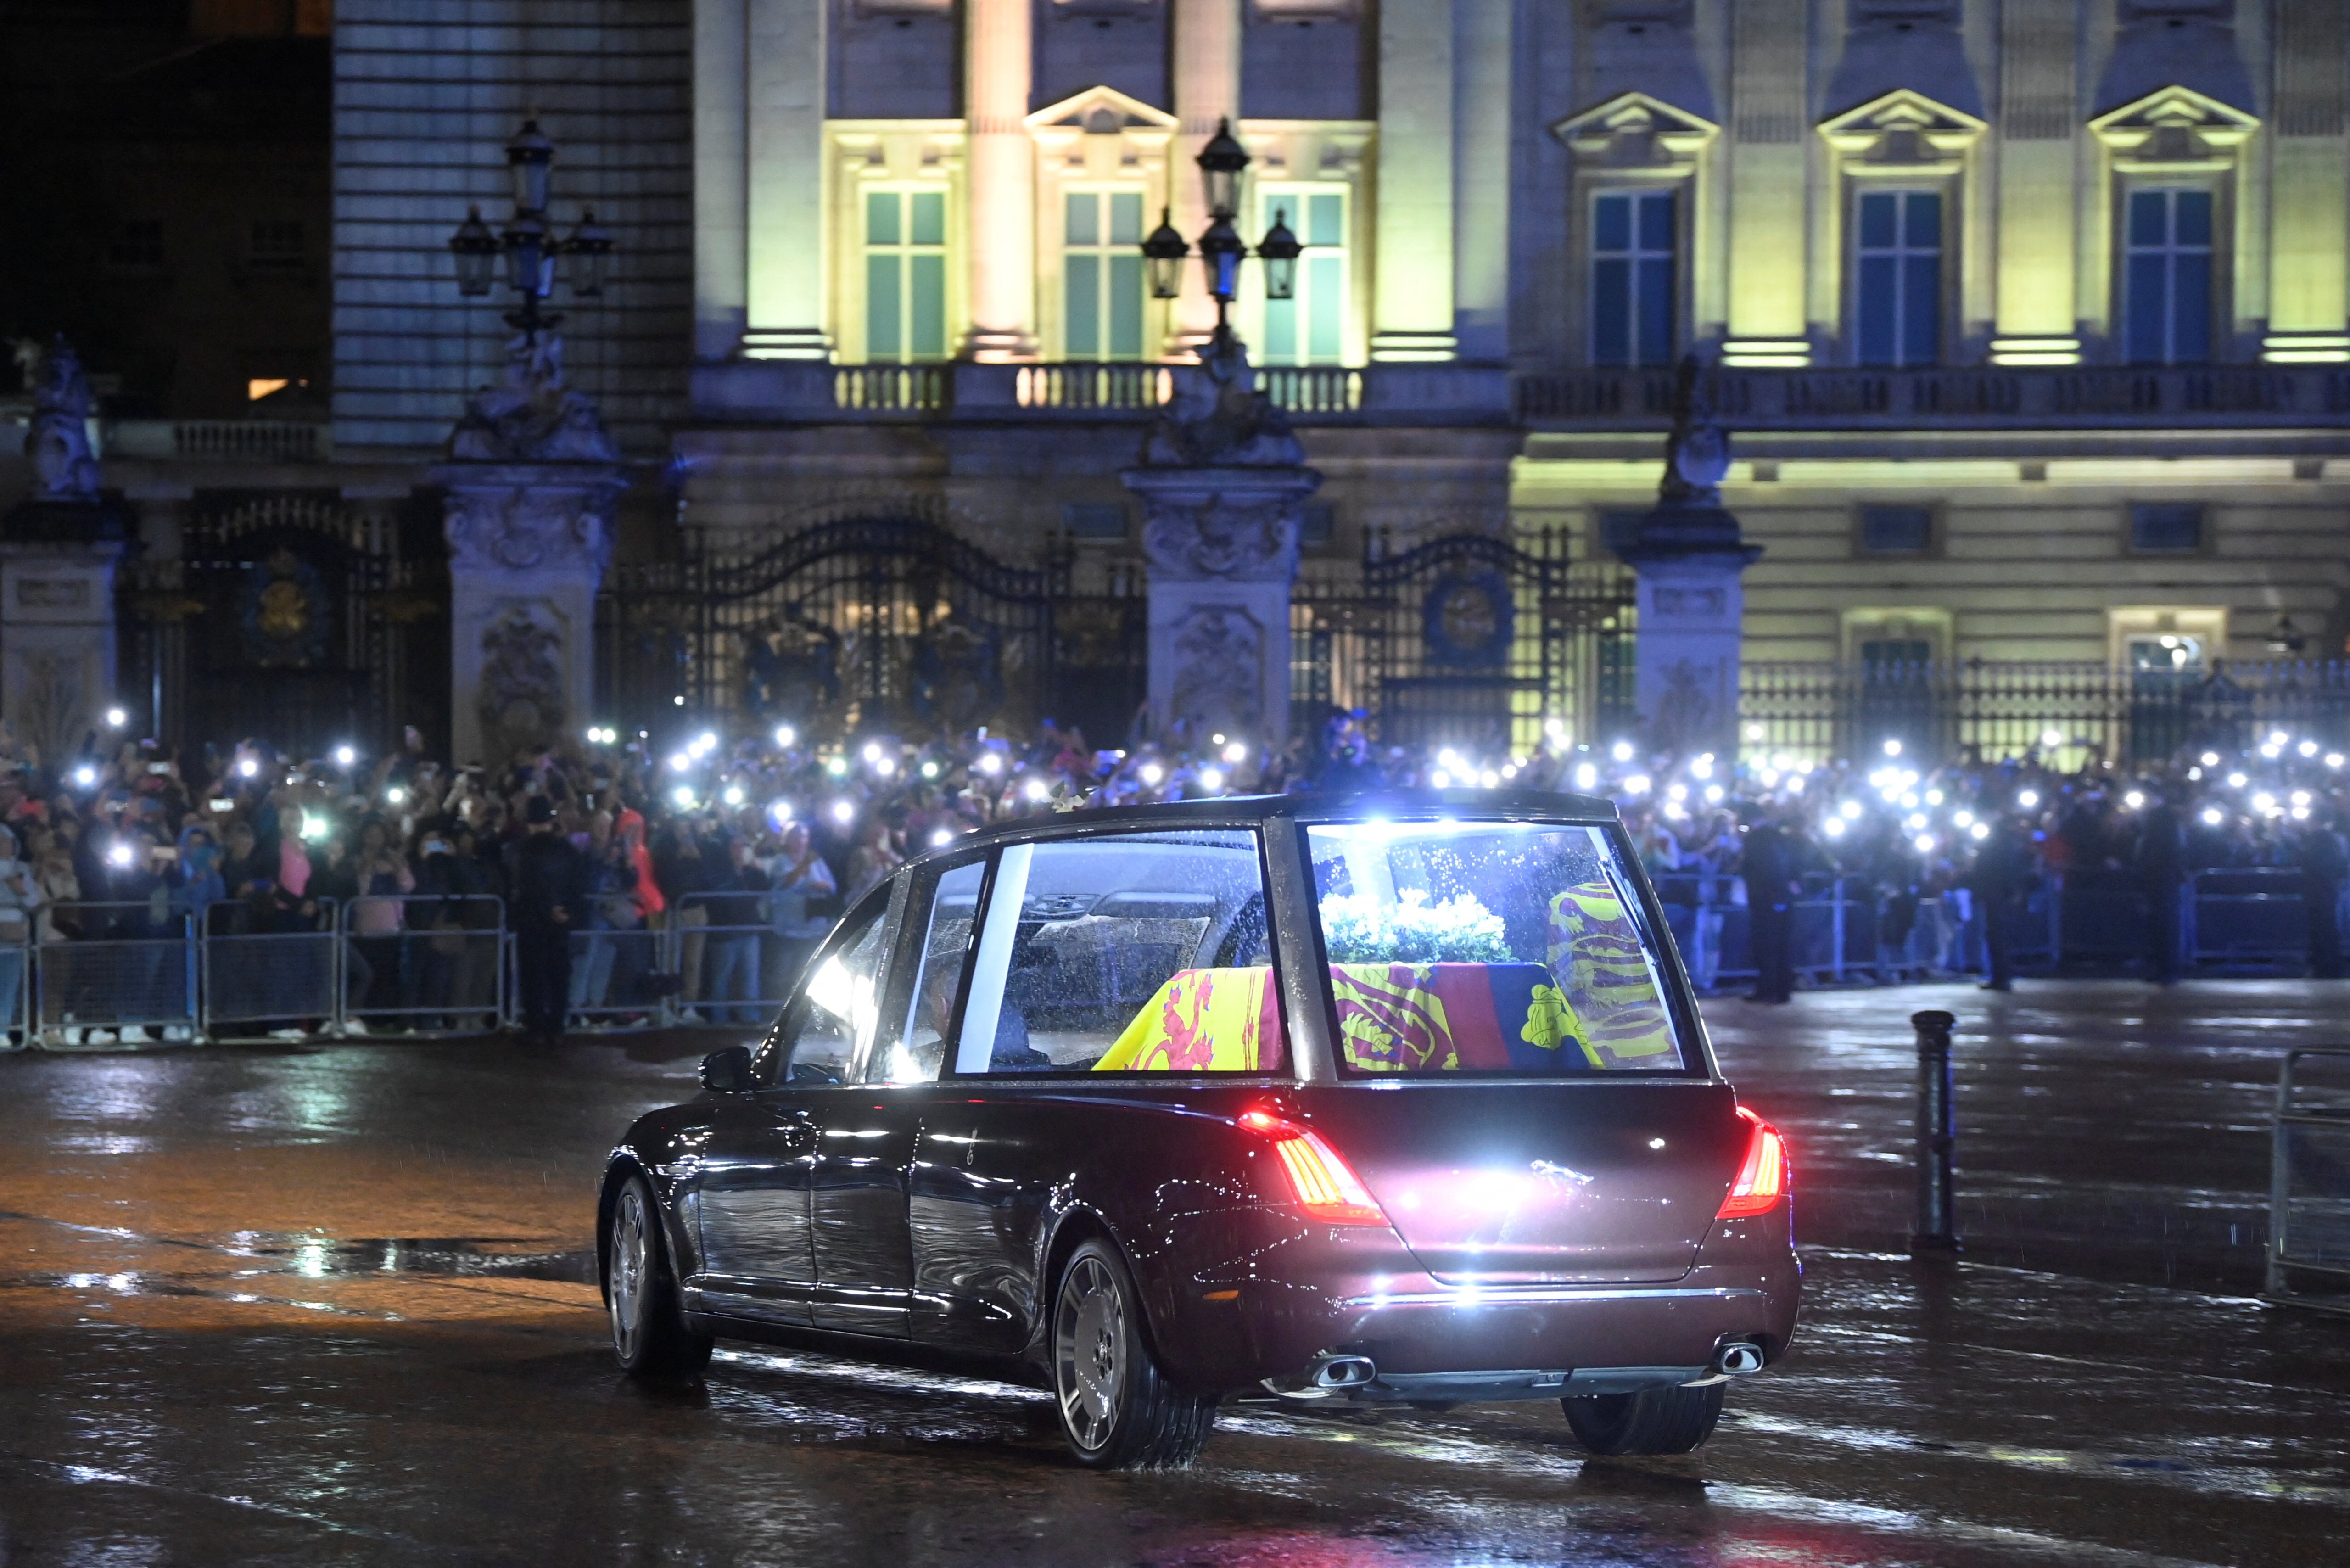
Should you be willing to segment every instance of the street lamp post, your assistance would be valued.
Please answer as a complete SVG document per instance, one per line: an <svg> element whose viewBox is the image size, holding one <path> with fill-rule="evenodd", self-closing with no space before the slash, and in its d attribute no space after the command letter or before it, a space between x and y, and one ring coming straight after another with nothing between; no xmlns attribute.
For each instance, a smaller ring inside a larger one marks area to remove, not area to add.
<svg viewBox="0 0 2350 1568"><path fill-rule="evenodd" d="M506 286L519 296L519 307L504 312L504 319L529 343L560 325L562 315L540 308L554 295L559 261L567 261L568 283L576 297L601 297L615 244L610 233L598 224L592 209L584 209L582 220L567 240L557 237L547 215L549 187L556 148L532 118L505 149L515 209L502 232L493 232L475 205L448 243L454 258L460 294L473 298L491 294L501 254L505 259Z"/></svg>
<svg viewBox="0 0 2350 1568"><path fill-rule="evenodd" d="M1238 294L1241 262L1251 253L1234 227L1242 175L1252 158L1232 133L1227 119L1196 158L1205 183L1211 221L1197 243L1208 290L1216 302L1218 316L1214 342L1220 348L1232 340L1228 310ZM1141 243L1153 297L1170 300L1180 296L1181 267L1191 248L1162 209L1162 223ZM1261 240L1254 253L1265 265L1266 297L1274 301L1294 298L1296 261L1303 248L1285 223L1285 211L1276 211L1274 223Z"/></svg>

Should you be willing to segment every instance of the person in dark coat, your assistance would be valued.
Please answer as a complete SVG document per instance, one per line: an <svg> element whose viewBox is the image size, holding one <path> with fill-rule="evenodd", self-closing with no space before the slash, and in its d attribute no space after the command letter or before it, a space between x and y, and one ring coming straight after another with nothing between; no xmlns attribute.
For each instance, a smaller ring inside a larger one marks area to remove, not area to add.
<svg viewBox="0 0 2350 1568"><path fill-rule="evenodd" d="M1978 848L1967 877L1967 886L1981 910L1987 973L1981 988L1999 992L2013 990L2012 952L2016 929L2022 920L2026 887L2033 871L2031 848L2018 822L2003 814L1989 820L1990 833Z"/></svg>
<svg viewBox="0 0 2350 1568"><path fill-rule="evenodd" d="M589 871L584 854L567 838L554 832L555 803L544 796L532 796L525 812L526 835L515 848L511 879L524 1044L555 1044L564 1033L571 969L570 932L585 927Z"/></svg>
<svg viewBox="0 0 2350 1568"><path fill-rule="evenodd" d="M1793 910L1799 888L1801 846L1771 814L1765 814L1746 831L1741 864L1748 898L1751 947L1757 971L1756 983L1748 999L1758 1002L1783 1003L1790 1001L1793 988Z"/></svg>
<svg viewBox="0 0 2350 1568"><path fill-rule="evenodd" d="M2134 854L2134 867L2147 912L2147 981L2166 985L2177 981L2182 928L2182 887L2186 875L2186 845L2182 814L2169 799L2157 799L2145 815Z"/></svg>
<svg viewBox="0 0 2350 1568"><path fill-rule="evenodd" d="M2338 909L2345 878L2350 878L2350 852L2329 813L2306 824L2296 846L2295 860L2302 872L2303 900L2307 924L2309 961L2314 978L2342 979L2345 968Z"/></svg>

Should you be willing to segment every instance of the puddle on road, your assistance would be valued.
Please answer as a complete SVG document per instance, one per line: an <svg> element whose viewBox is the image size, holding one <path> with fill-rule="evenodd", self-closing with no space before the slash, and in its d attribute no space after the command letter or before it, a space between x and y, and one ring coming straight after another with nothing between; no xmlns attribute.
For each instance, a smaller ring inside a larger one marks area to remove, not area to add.
<svg viewBox="0 0 2350 1568"><path fill-rule="evenodd" d="M244 1233L235 1238L232 1251L241 1255L286 1260L291 1272L307 1279L392 1273L521 1279L592 1284L598 1281L594 1249L554 1252L522 1251L528 1241L496 1238L381 1238L345 1239L296 1235L268 1236Z"/></svg>

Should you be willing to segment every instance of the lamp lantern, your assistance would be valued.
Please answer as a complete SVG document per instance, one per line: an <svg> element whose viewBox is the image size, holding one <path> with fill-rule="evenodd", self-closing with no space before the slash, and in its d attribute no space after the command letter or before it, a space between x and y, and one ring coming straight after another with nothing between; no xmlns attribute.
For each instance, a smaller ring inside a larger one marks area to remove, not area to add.
<svg viewBox="0 0 2350 1568"><path fill-rule="evenodd" d="M1163 300L1174 299L1180 296L1181 265L1190 254L1190 245L1172 225L1168 209L1162 208L1162 223L1144 240L1141 249L1146 259L1152 297Z"/></svg>
<svg viewBox="0 0 2350 1568"><path fill-rule="evenodd" d="M1217 218L1229 220L1237 214L1240 177L1252 160L1249 154L1232 132L1229 119L1220 119L1217 132L1203 147L1195 161L1203 172L1210 213Z"/></svg>
<svg viewBox="0 0 2350 1568"><path fill-rule="evenodd" d="M517 135L504 149L513 182L515 205L523 212L543 212L547 204L550 175L556 150L553 142L541 132L535 117L526 119Z"/></svg>
<svg viewBox="0 0 2350 1568"><path fill-rule="evenodd" d="M1227 215L1219 214L1201 238L1199 249L1206 273L1208 292L1222 305L1228 305L1236 297L1240 263L1248 252Z"/></svg>
<svg viewBox="0 0 2350 1568"><path fill-rule="evenodd" d="M601 297L615 242L608 231L598 223L592 209L585 209L582 220L563 247L568 261L570 288L577 296Z"/></svg>
<svg viewBox="0 0 2350 1568"><path fill-rule="evenodd" d="M454 257L461 295L473 297L488 296L494 285L500 245L497 237L483 220L478 206L473 206L465 221L447 242Z"/></svg>
<svg viewBox="0 0 2350 1568"><path fill-rule="evenodd" d="M536 210L518 210L504 228L502 238L508 265L508 286L530 299L546 299L552 292L555 249L548 229Z"/></svg>
<svg viewBox="0 0 2350 1568"><path fill-rule="evenodd" d="M1265 267L1266 297L1271 300L1288 300L1294 298L1297 261L1303 248L1294 232L1285 223L1285 210L1277 209L1274 223L1260 242L1257 252Z"/></svg>

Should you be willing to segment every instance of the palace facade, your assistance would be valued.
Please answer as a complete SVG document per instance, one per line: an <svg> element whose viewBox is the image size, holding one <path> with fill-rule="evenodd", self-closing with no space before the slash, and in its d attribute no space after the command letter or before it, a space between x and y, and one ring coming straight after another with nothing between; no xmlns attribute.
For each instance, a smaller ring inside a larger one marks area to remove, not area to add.
<svg viewBox="0 0 2350 1568"><path fill-rule="evenodd" d="M633 464L618 560L749 559L812 527L915 517L1070 595L1109 595L1142 569L1139 509L1121 483L1180 362L1216 319L1194 264L1178 298L1152 297L1139 243L1164 217L1190 240L1208 223L1195 155L1225 121L1250 153L1236 224L1252 245L1278 219L1303 243L1294 298L1269 300L1252 260L1232 317L1323 482L1304 520L1301 602L1357 595L1365 560L1473 533L1583 572L1595 619L1572 659L1605 659L1612 547L1654 499L1677 360L1694 353L1734 448L1723 499L1763 553L1743 579L1748 665L2052 662L2194 674L2231 660L2341 659L2350 624L2350 7L2329 0L343 0L335 8L333 412L308 485L380 511L421 487L466 392L494 377L504 329L454 288L447 240L469 203L504 213L504 143L529 113L557 143L556 221L590 205L618 240L612 286L566 325L571 383L597 400ZM1311 649L1339 622L1300 604L1299 694L1378 708L1376 666ZM166 509L203 485L171 453L119 471ZM1596 666L1539 705L1596 722Z"/></svg>

